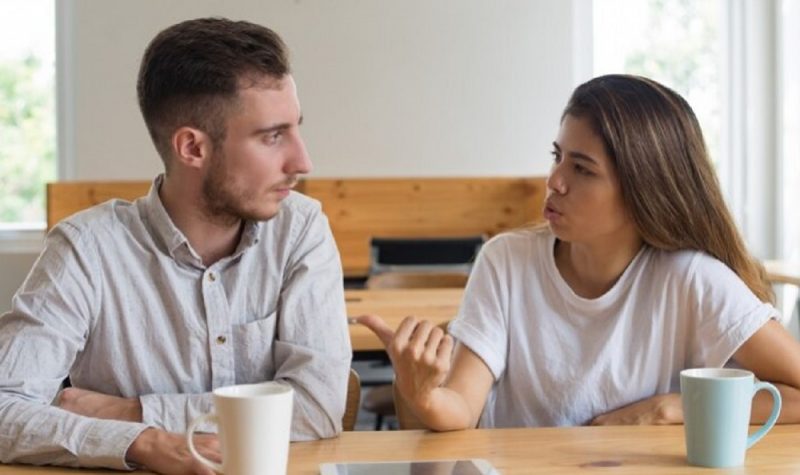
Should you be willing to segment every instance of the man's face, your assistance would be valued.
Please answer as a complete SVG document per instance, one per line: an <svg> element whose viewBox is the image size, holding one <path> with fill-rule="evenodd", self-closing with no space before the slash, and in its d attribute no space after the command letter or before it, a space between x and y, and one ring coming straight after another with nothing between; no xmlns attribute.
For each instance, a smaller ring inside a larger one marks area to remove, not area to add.
<svg viewBox="0 0 800 475"><path fill-rule="evenodd" d="M266 221L278 213L281 201L288 196L290 190L296 183L299 175L310 173L312 166L299 131L301 112L293 78L288 75L278 81L273 79L239 90L239 104L228 113L225 140L214 151L204 177L203 186L204 207L211 218L223 221L246 220Z"/></svg>

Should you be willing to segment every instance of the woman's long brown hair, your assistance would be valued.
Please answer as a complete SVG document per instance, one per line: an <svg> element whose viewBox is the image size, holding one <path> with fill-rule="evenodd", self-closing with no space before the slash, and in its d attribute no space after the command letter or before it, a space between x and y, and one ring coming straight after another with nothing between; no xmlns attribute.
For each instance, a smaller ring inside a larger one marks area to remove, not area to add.
<svg viewBox="0 0 800 475"><path fill-rule="evenodd" d="M724 263L737 274L761 301L773 302L774 296L762 265L750 255L725 203L696 116L687 102L676 92L650 79L626 75L608 75L595 78L579 86L574 92L562 114L588 119L602 140L615 165L624 202L645 242L655 248L669 251L687 249L703 251Z"/></svg>

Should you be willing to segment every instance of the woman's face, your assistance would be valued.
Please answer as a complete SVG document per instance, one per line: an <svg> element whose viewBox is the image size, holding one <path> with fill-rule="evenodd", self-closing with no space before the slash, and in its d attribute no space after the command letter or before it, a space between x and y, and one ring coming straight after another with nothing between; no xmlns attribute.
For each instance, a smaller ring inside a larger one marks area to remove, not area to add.
<svg viewBox="0 0 800 475"><path fill-rule="evenodd" d="M588 120L567 115L562 122L558 135L553 145L554 160L548 179L544 215L551 229L560 240L573 243L608 244L627 242L638 233L623 202L619 183L614 165L604 146L602 139L592 129Z"/></svg>

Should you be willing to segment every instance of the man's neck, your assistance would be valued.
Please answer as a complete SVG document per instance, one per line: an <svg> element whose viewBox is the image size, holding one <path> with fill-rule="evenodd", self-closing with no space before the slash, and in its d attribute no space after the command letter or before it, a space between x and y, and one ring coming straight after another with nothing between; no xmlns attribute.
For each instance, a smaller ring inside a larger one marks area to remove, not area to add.
<svg viewBox="0 0 800 475"><path fill-rule="evenodd" d="M585 298L598 298L612 288L638 253L643 243L640 237L636 235L622 240L618 239L592 243L571 243L559 241L555 251L555 258L557 267L562 276L576 294Z"/></svg>
<svg viewBox="0 0 800 475"><path fill-rule="evenodd" d="M236 249L240 241L244 223L239 219L232 219L227 222L211 219L204 211L200 204L204 202L202 196L200 184L192 185L181 183L189 180L171 180L165 177L159 190L159 196L163 205L175 226L185 235L191 246L198 254L205 265L209 266L221 259L231 255Z"/></svg>

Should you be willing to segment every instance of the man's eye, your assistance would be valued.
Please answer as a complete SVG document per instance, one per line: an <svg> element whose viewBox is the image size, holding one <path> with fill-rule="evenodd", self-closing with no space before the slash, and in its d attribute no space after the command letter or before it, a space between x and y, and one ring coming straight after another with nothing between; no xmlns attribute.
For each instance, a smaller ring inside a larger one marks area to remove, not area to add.
<svg viewBox="0 0 800 475"><path fill-rule="evenodd" d="M267 143L272 144L278 143L282 137L283 133L279 131L278 132L274 132L267 135L265 139Z"/></svg>

